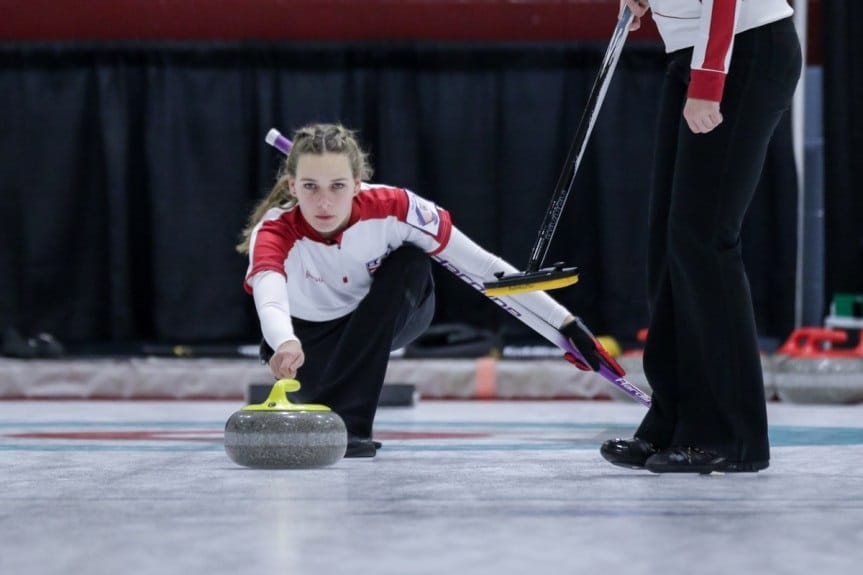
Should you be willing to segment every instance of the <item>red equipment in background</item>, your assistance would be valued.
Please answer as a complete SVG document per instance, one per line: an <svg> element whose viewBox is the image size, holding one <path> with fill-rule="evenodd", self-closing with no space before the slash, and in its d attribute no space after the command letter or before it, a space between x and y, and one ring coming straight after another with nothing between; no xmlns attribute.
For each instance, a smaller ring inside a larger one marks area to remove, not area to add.
<svg viewBox="0 0 863 575"><path fill-rule="evenodd" d="M863 358L863 331L861 329L859 341L855 347L834 348L834 344L843 344L847 342L849 337L847 332L828 328L812 327L797 328L777 352L777 354L800 358Z"/></svg>

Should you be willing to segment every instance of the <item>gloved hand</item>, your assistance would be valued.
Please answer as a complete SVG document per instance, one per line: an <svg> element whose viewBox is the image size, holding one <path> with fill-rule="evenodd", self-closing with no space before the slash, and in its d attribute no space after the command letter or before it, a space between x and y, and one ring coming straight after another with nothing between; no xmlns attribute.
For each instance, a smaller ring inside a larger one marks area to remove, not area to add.
<svg viewBox="0 0 863 575"><path fill-rule="evenodd" d="M561 327L561 333L566 336L585 360L581 361L571 353L564 354L565 359L580 369L587 371L599 371L602 364L620 377L625 376L625 371L604 348L577 315L573 321Z"/></svg>

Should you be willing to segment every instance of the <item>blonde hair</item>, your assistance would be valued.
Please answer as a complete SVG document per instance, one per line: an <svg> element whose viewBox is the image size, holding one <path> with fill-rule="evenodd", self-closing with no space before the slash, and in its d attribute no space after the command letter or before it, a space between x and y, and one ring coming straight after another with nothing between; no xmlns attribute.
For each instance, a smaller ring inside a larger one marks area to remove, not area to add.
<svg viewBox="0 0 863 575"><path fill-rule="evenodd" d="M361 180L366 181L371 178L372 172L367 155L360 147L354 131L350 130L339 124L320 123L308 125L295 131L293 137L293 147L281 165L274 185L266 197L255 206L242 233L242 241L235 247L239 253L245 254L249 252L251 234L256 225L262 220L267 211L275 207L290 209L296 205L296 198L289 193L289 181L295 178L297 166L300 157L305 154L322 155L326 153L347 155L353 176Z"/></svg>

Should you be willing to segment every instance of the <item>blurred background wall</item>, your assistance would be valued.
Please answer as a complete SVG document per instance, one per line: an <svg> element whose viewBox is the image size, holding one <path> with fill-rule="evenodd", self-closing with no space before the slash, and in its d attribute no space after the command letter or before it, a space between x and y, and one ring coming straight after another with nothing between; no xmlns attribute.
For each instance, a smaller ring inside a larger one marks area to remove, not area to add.
<svg viewBox="0 0 863 575"><path fill-rule="evenodd" d="M26 334L44 330L71 344L152 342L233 344L259 338L251 299L241 290L246 261L232 249L251 207L270 187L281 157L262 140L270 126L288 132L310 121L341 122L358 130L376 168L375 181L407 187L449 209L457 226L481 244L523 269L616 19L618 0L304 0L89 0L0 0L0 326L15 326ZM629 341L646 322L644 242L653 117L665 60L652 21L629 39L547 260L580 266L581 282L554 295L598 331ZM824 151L813 159L823 170L824 261L813 277L827 291L863 291L863 197L851 167L861 163L861 41L852 37L852 23L860 21L860 2L810 1L809 66L824 66L823 97ZM760 331L765 338L783 338L793 329L798 227L798 191L789 114L771 146L762 184L750 211L743 239ZM532 335L440 268L437 322L460 321L495 330L514 340Z"/></svg>

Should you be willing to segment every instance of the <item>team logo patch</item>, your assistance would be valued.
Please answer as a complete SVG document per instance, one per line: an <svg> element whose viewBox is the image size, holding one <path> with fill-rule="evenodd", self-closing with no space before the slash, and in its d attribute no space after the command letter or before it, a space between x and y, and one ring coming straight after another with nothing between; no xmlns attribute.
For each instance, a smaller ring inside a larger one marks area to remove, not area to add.
<svg viewBox="0 0 863 575"><path fill-rule="evenodd" d="M373 260L366 262L367 270L370 276L376 272L376 271L381 265L384 259L390 254L392 250L388 248L385 254Z"/></svg>
<svg viewBox="0 0 863 575"><path fill-rule="evenodd" d="M383 256L370 261L366 263L367 270L370 276L379 268L383 260Z"/></svg>
<svg viewBox="0 0 863 575"><path fill-rule="evenodd" d="M436 205L429 201L419 197L408 191L409 205L406 220L408 224L414 227L432 235L437 236L440 225L440 216Z"/></svg>

